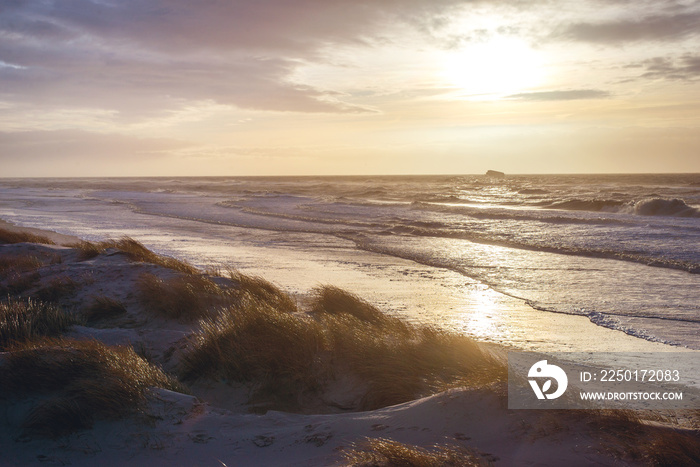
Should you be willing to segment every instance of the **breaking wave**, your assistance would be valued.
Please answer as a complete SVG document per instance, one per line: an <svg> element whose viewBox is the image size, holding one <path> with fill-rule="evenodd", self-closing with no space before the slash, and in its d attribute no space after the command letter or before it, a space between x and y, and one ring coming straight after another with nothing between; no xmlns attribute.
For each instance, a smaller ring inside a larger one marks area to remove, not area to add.
<svg viewBox="0 0 700 467"><path fill-rule="evenodd" d="M652 197L636 201L627 202L611 199L597 199L587 200L575 199L564 201L556 202L543 206L552 209L618 213L625 213L646 216L700 217L700 210L688 205L684 200L676 198L670 199L656 197Z"/></svg>
<svg viewBox="0 0 700 467"><path fill-rule="evenodd" d="M679 199L648 198L635 203L633 212L638 215L651 216L664 216L687 217L700 217L700 210L687 205L683 200Z"/></svg>
<svg viewBox="0 0 700 467"><path fill-rule="evenodd" d="M625 206L625 202L617 200L603 199L584 200L576 199L553 203L547 207L552 209L573 210L592 211L596 211L619 212L621 207Z"/></svg>

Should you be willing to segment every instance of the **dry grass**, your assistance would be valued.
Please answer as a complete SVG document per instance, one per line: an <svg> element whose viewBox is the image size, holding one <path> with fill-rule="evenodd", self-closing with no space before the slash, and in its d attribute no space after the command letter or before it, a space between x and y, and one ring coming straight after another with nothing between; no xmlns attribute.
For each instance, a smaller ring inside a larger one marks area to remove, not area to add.
<svg viewBox="0 0 700 467"><path fill-rule="evenodd" d="M34 294L37 299L47 302L56 302L73 294L80 284L68 276L62 275L64 276L58 276L51 279L48 284L40 289Z"/></svg>
<svg viewBox="0 0 700 467"><path fill-rule="evenodd" d="M612 459L624 465L673 466L700 465L700 431L673 428L673 418L661 412L649 410L639 411L613 409L555 410L543 411L536 425L530 427L530 432L536 434L536 438L546 438L571 429L587 433L595 439L604 453Z"/></svg>
<svg viewBox="0 0 700 467"><path fill-rule="evenodd" d="M91 304L83 310L82 315L88 325L92 326L102 321L121 316L127 313L127 309L120 301L104 296L99 296L94 298Z"/></svg>
<svg viewBox="0 0 700 467"><path fill-rule="evenodd" d="M297 405L302 396L317 389L320 383L317 372L319 355L324 346L324 336L320 325L312 320L277 311L263 303L249 304L244 309L230 308L221 313L218 318L205 320L201 323L202 329L195 336L192 348L182 359L182 376L186 381L203 377L245 382L252 381L259 384L259 392L267 394L275 405L282 404L286 407Z"/></svg>
<svg viewBox="0 0 700 467"><path fill-rule="evenodd" d="M351 316L326 317L324 321L333 351L334 365L346 367L362 381L367 383L368 388L361 400L360 409L370 410L400 403L457 386L479 387L507 379L507 373L504 365L487 355L478 344L466 337L427 327L409 325L398 320L393 320L383 327L363 322Z"/></svg>
<svg viewBox="0 0 700 467"><path fill-rule="evenodd" d="M283 312L297 312L296 304L291 297L276 286L258 277L253 277L231 271L228 276L232 282L231 286L219 285L207 274L189 274L166 279L162 279L152 274L142 274L137 285L141 301L146 308L168 318L187 321L215 317L221 307L235 305L241 308L245 303L258 304Z"/></svg>
<svg viewBox="0 0 700 467"><path fill-rule="evenodd" d="M218 285L210 278L203 275L184 275L165 280L151 274L142 274L137 284L140 300L148 310L171 319L180 319L184 321L191 321L213 316L215 307L231 302L234 298L231 290Z"/></svg>
<svg viewBox="0 0 700 467"><path fill-rule="evenodd" d="M318 287L312 292L313 298L311 309L311 313L321 313L335 315L348 314L362 321L379 324L387 321L387 316L375 307L357 296L349 292L334 286L325 285Z"/></svg>
<svg viewBox="0 0 700 467"><path fill-rule="evenodd" d="M158 265L188 274L197 274L198 270L193 266L185 262L170 257L159 255L149 250L139 242L129 237L124 237L118 240L109 240L101 242L93 242L83 241L71 246L79 251L79 259L84 260L93 258L110 248L116 249L127 255L128 258L134 261L149 263Z"/></svg>
<svg viewBox="0 0 700 467"><path fill-rule="evenodd" d="M23 301L10 300L0 303L0 350L19 342L43 336L53 336L60 335L72 325L78 323L76 319L59 308L53 305L31 300Z"/></svg>
<svg viewBox="0 0 700 467"><path fill-rule="evenodd" d="M0 286L0 293L5 296L17 296L36 286L39 282L41 277L39 273L35 271L22 274L14 274L9 276L6 281L5 285Z"/></svg>
<svg viewBox="0 0 700 467"><path fill-rule="evenodd" d="M594 433L612 457L651 466L670 466L700 465L700 431L678 430L666 426L646 423L650 418L654 421L661 421L662 417L657 412L645 412L625 410L597 410L595 411L579 411L573 417L584 420L590 432ZM646 418L641 418L642 413Z"/></svg>
<svg viewBox="0 0 700 467"><path fill-rule="evenodd" d="M353 446L353 448L344 454L345 460L344 465L350 467L411 467L484 466L491 465L473 452L457 446L434 446L430 449L401 443L393 440L378 438L374 438Z"/></svg>
<svg viewBox="0 0 700 467"><path fill-rule="evenodd" d="M55 243L48 238L44 236L33 234L26 232L16 232L8 229L0 228L0 244L28 243L38 243L54 245Z"/></svg>
<svg viewBox="0 0 700 467"><path fill-rule="evenodd" d="M229 271L229 277L234 283L238 285L239 293L243 300L250 299L254 302L262 302L267 304L276 310L282 312L294 312L298 310L295 302L290 295L281 290L280 288L260 277L244 275L236 271Z"/></svg>
<svg viewBox="0 0 700 467"><path fill-rule="evenodd" d="M0 274L5 276L16 273L21 273L38 269L44 265L43 261L35 255L16 255L8 256L10 255L0 257Z"/></svg>
<svg viewBox="0 0 700 467"><path fill-rule="evenodd" d="M661 467L689 466L693 465L696 466L700 465L700 433L696 432L692 434L679 432L666 431L649 437L648 443L641 443L641 447L643 451L643 461L649 465Z"/></svg>
<svg viewBox="0 0 700 467"><path fill-rule="evenodd" d="M204 320L201 331L195 334L190 350L183 356L181 373L184 379L210 378L254 382L266 389L271 406L277 409L296 410L294 405L280 405L282 401L302 401L305 396L324 391L330 382L342 376L353 376L365 390L360 403L353 409L372 409L404 402L457 385L481 386L505 379L507 370L503 364L494 360L470 339L429 328L412 326L395 318L386 317L363 321L350 312L337 311L325 313L322 307L314 305L312 315L275 310L268 302L248 300L241 308L232 305L217 318ZM358 305L359 298L352 296L352 304Z"/></svg>
<svg viewBox="0 0 700 467"><path fill-rule="evenodd" d="M491 357L472 339L427 326L416 326L386 315L354 295L334 287L324 287L315 296L311 308L326 330L330 346L333 350L334 364L346 367L368 385L368 389L362 400L360 409L370 410L411 400L419 396L437 392L457 385L477 387L507 379L506 366Z"/></svg>
<svg viewBox="0 0 700 467"><path fill-rule="evenodd" d="M5 382L0 390L8 397L25 397L32 394L42 395L46 398L31 410L23 425L24 432L29 435L56 437L80 429L89 428L95 419L111 419L120 418L138 410L146 400L147 391L151 387L160 387L181 392L184 388L175 380L141 358L129 347L109 347L96 341L80 341L64 339L44 339L11 348L0 368L0 379Z"/></svg>
<svg viewBox="0 0 700 467"><path fill-rule="evenodd" d="M40 252L37 254L7 254L0 257L0 290L0 295L19 295L34 287L38 284L40 277L38 270L46 265L60 263L61 261L61 256L55 253Z"/></svg>
<svg viewBox="0 0 700 467"><path fill-rule="evenodd" d="M0 285L0 294L5 295L18 295L33 287L38 283L40 276L37 269L43 266L43 262L36 256L32 255L0 256L0 281L4 281L4 285Z"/></svg>

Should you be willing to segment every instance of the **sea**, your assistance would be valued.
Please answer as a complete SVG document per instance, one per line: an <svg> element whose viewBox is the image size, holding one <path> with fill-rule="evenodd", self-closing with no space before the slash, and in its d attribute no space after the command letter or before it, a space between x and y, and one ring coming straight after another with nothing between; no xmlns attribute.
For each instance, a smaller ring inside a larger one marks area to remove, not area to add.
<svg viewBox="0 0 700 467"><path fill-rule="evenodd" d="M468 334L489 341L532 350L557 332L563 316L575 316L592 326L675 348L700 349L700 174L631 174L623 175L523 175L283 177L236 177L21 179L0 178L0 218L22 226L48 229L93 241L129 235L158 252L187 260L204 268L235 269L265 277L299 297L321 284L341 285L393 314ZM526 320L537 320L546 332L535 338L517 327ZM507 311L508 320L498 318Z"/></svg>

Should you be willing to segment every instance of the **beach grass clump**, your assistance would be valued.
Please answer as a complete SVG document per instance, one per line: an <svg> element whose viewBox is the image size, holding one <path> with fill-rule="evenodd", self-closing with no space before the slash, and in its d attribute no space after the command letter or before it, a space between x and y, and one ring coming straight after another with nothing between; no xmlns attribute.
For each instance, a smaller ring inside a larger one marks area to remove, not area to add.
<svg viewBox="0 0 700 467"><path fill-rule="evenodd" d="M4 256L0 256L0 275L7 276L14 274L21 273L38 269L44 265L43 261L35 255L8 255Z"/></svg>
<svg viewBox="0 0 700 467"><path fill-rule="evenodd" d="M139 242L129 237L122 237L121 239L115 240L108 240L100 242L94 242L82 241L71 246L79 251L79 259L84 260L94 258L108 249L113 248L127 255L127 257L133 261L155 264L171 269L188 274L198 274L198 269L186 262L152 252Z"/></svg>
<svg viewBox="0 0 700 467"><path fill-rule="evenodd" d="M44 265L41 259L34 255L8 255L0 257L0 281L5 283L0 285L0 294L5 295L18 295L33 287L38 283L40 276L37 270Z"/></svg>
<svg viewBox="0 0 700 467"><path fill-rule="evenodd" d="M34 293L34 296L38 299L47 302L56 302L73 294L79 286L79 283L67 275L62 275L50 279L47 284Z"/></svg>
<svg viewBox="0 0 700 467"><path fill-rule="evenodd" d="M317 390L322 380L318 374L320 356L325 344L323 331L320 324L311 319L275 310L263 302L247 302L244 308L230 307L222 312L217 318L202 320L200 331L195 334L192 347L182 358L182 379L189 380L204 378L244 382L256 382L260 393L264 393L277 403L293 404L304 394Z"/></svg>
<svg viewBox="0 0 700 467"><path fill-rule="evenodd" d="M149 388L157 387L175 391L184 391L184 387L157 367L145 361L129 347L109 347L95 340L85 341L57 338L46 338L11 347L0 365L0 379L5 382L0 390L5 397L25 397L29 395L45 396L29 413L22 426L26 435L57 437L77 430L91 427L95 420L121 418L139 410L145 403Z"/></svg>
<svg viewBox="0 0 700 467"><path fill-rule="evenodd" d="M17 343L44 336L56 336L66 331L69 327L78 322L75 318L55 305L33 300L15 300L11 299L0 303L0 351Z"/></svg>
<svg viewBox="0 0 700 467"><path fill-rule="evenodd" d="M62 262L61 256L56 253L41 252L37 254L7 254L0 256L0 295L19 295L32 288L37 286L41 277L39 271L39 269L45 266Z"/></svg>
<svg viewBox="0 0 700 467"><path fill-rule="evenodd" d="M507 375L505 365L490 355L478 344L470 338L430 327L411 325L394 318L386 325L367 323L348 315L325 317L324 322L333 352L334 364L345 368L368 386L360 402L359 410L371 410L412 400L416 398L458 386L481 387L506 379Z"/></svg>
<svg viewBox="0 0 700 467"><path fill-rule="evenodd" d="M18 296L35 287L39 284L41 277L37 271L32 271L25 273L13 273L6 275L5 285L0 285L0 293L4 296Z"/></svg>
<svg viewBox="0 0 700 467"><path fill-rule="evenodd" d="M485 352L481 346L468 337L424 325L413 325L402 320L385 314L372 305L353 294L335 287L324 286L315 290L311 308L312 312L324 324L336 364L346 367L369 386L361 401L361 409L370 410L411 400L418 396L437 392L455 386L467 386L478 387L505 380L507 373L504 365Z"/></svg>
<svg viewBox="0 0 700 467"><path fill-rule="evenodd" d="M47 237L26 232L16 231L0 228L0 244L28 243L55 244L54 242Z"/></svg>
<svg viewBox="0 0 700 467"><path fill-rule="evenodd" d="M245 275L237 271L230 271L229 278L237 285L239 294L242 300L250 299L254 302L262 302L267 304L274 309L281 312L297 312L297 307L296 303L292 297L277 286L261 277Z"/></svg>
<svg viewBox="0 0 700 467"><path fill-rule="evenodd" d="M649 437L648 442L642 444L644 452L642 457L644 462L649 465L661 467L670 467L686 465L700 465L700 435L697 431L693 434L673 431L666 431Z"/></svg>
<svg viewBox="0 0 700 467"><path fill-rule="evenodd" d="M185 321L193 321L213 315L215 307L225 304L234 300L232 290L218 285L210 278L204 275L181 275L167 279L163 279L155 275L146 273L140 276L137 284L137 288L141 302L148 310L171 319L179 319Z"/></svg>
<svg viewBox="0 0 700 467"><path fill-rule="evenodd" d="M613 457L645 465L664 467L687 465L700 465L700 434L699 430L676 429L656 411L640 411L603 409L591 411L579 411L573 416L584 420L589 431L597 436L605 448Z"/></svg>
<svg viewBox="0 0 700 467"><path fill-rule="evenodd" d="M334 381L349 377L354 379L360 394L355 405L347 408L358 410L368 410L404 402L458 385L478 387L505 380L506 374L505 365L491 356L469 338L426 327L415 326L393 317L362 316L364 320L349 312L324 312L318 304L312 304L312 313L291 313L275 309L269 302L248 300L223 310L217 318L211 318L200 321L201 330L194 334L190 348L183 356L181 374L186 381L203 378L250 382L270 390L268 395L275 408L290 410L295 408L276 404L280 401L302 401L305 395L322 393ZM369 308L359 298L349 295L354 307Z"/></svg>
<svg viewBox="0 0 700 467"><path fill-rule="evenodd" d="M102 321L122 316L127 313L127 309L121 301L105 296L96 296L93 300L82 312L82 315L85 320L87 325L94 325Z"/></svg>
<svg viewBox="0 0 700 467"><path fill-rule="evenodd" d="M469 467L486 466L490 464L474 452L458 446L436 445L428 449L383 438L371 438L361 443L353 445L351 449L344 453L344 466L351 467L441 467Z"/></svg>
<svg viewBox="0 0 700 467"><path fill-rule="evenodd" d="M382 312L377 308L356 295L337 287L328 285L324 285L316 288L312 292L311 313L322 313L334 315L348 314L362 321L378 324L388 322L388 316Z"/></svg>

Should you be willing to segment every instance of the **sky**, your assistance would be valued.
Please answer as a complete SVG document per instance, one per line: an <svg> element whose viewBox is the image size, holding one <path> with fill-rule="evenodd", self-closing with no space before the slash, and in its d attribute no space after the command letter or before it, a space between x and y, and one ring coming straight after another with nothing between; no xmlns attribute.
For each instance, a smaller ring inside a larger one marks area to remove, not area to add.
<svg viewBox="0 0 700 467"><path fill-rule="evenodd" d="M700 1L596 0L461 0L0 0L0 177L316 175L395 174L475 174L491 169L512 173L613 173L700 172Z"/></svg>

